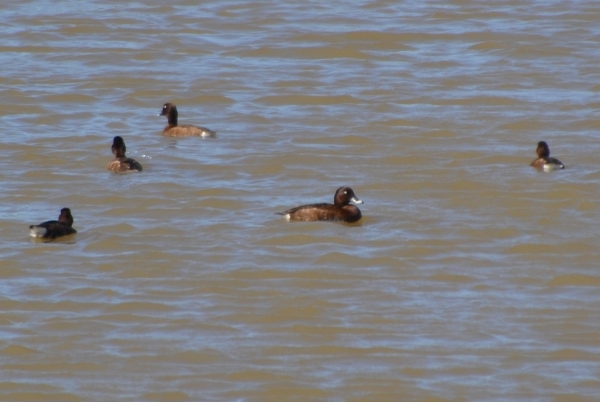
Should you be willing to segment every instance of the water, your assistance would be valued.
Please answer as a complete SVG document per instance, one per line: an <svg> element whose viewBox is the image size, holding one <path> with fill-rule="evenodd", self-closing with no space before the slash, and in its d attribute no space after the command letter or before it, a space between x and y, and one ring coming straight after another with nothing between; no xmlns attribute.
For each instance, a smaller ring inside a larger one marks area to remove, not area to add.
<svg viewBox="0 0 600 402"><path fill-rule="evenodd" d="M50 1L10 2L0 10L1 116L4 133L0 150L0 239L0 400L13 401L197 400L466 401L592 401L600 398L600 312L597 221L599 212L598 132L600 7L594 2L425 2L353 1L342 4L217 1L194 4ZM364 202L360 224L288 223L275 213L304 203L331 202L336 187L350 185ZM62 207L72 208L77 236L55 243L34 242L28 238L28 225L57 218ZM180 123L202 125L217 131L217 139L161 137L166 120L156 116L168 100L178 105ZM144 166L143 173L120 176L106 172L113 136L124 137L129 154ZM541 139L568 169L544 175L529 167Z"/></svg>

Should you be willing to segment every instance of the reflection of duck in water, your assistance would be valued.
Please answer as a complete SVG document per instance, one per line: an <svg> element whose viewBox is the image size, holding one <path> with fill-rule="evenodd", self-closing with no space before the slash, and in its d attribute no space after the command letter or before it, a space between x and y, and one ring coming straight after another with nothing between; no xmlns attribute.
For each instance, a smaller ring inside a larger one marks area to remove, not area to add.
<svg viewBox="0 0 600 402"><path fill-rule="evenodd" d="M208 137L216 137L216 132L207 128L190 125L186 125L178 126L178 112L176 106L171 103L165 103L159 116L166 116L168 120L168 124L164 129L162 133L164 136L177 137L193 136Z"/></svg>
<svg viewBox="0 0 600 402"><path fill-rule="evenodd" d="M533 161L530 165L537 169L547 172L554 170L565 169L565 166L557 159L550 156L550 152L548 144L541 140L538 144L536 151L538 158Z"/></svg>
<svg viewBox="0 0 600 402"><path fill-rule="evenodd" d="M288 221L343 221L349 223L357 222L362 218L361 211L355 206L349 204L352 202L359 204L364 203L358 199L351 188L347 187L340 187L336 192L334 196L334 204L320 203L305 205L289 209L279 214L285 216Z"/></svg>
<svg viewBox="0 0 600 402"><path fill-rule="evenodd" d="M48 239L54 239L58 237L69 235L77 233L72 227L74 220L69 208L62 208L58 220L53 220L44 222L37 225L32 225L29 227L30 231L30 236L32 237Z"/></svg>
<svg viewBox="0 0 600 402"><path fill-rule="evenodd" d="M127 158L125 154L126 148L124 141L121 136L115 136L113 142L111 149L115 157L116 158L107 165L107 169L116 173L121 173L138 172L142 171L142 166L138 162L131 158Z"/></svg>

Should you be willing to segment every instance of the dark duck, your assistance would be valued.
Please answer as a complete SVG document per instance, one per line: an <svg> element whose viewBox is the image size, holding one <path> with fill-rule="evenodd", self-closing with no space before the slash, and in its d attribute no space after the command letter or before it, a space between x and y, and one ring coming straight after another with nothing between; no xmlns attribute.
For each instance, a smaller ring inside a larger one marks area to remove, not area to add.
<svg viewBox="0 0 600 402"><path fill-rule="evenodd" d="M131 158L126 157L126 147L123 138L119 136L114 136L113 143L111 148L112 152L115 157L107 166L107 169L115 173L119 173L142 172L142 166L138 162Z"/></svg>
<svg viewBox="0 0 600 402"><path fill-rule="evenodd" d="M72 227L74 220L69 208L62 208L58 220L53 220L44 222L37 225L31 225L29 228L31 237L47 239L52 239L77 233L75 229Z"/></svg>
<svg viewBox="0 0 600 402"><path fill-rule="evenodd" d="M363 202L357 198L353 190L349 187L340 187L335 192L333 204L325 203L318 203L305 205L292 208L278 214L283 215L289 221L342 221L348 223L353 223L359 221L362 217L361 212L357 206L350 205L350 201L356 204L362 204Z"/></svg>
<svg viewBox="0 0 600 402"><path fill-rule="evenodd" d="M178 125L178 112L176 106L171 103L165 103L159 116L166 116L168 120L168 124L163 130L162 134L165 136L174 137L179 137L198 136L206 138L211 137L216 137L216 132L205 127L202 127L190 125Z"/></svg>
<svg viewBox="0 0 600 402"><path fill-rule="evenodd" d="M549 172L554 170L565 169L564 164L557 159L550 156L550 152L548 144L544 141L539 141L536 151L538 158L533 161L530 165L541 171Z"/></svg>

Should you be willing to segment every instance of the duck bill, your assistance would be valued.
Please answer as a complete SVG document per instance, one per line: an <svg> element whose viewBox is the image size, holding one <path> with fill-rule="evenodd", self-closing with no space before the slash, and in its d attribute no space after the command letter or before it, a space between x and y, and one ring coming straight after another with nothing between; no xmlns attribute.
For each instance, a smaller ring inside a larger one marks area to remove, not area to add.
<svg viewBox="0 0 600 402"><path fill-rule="evenodd" d="M363 204L363 201L359 199L356 197L352 197L351 201L356 204Z"/></svg>

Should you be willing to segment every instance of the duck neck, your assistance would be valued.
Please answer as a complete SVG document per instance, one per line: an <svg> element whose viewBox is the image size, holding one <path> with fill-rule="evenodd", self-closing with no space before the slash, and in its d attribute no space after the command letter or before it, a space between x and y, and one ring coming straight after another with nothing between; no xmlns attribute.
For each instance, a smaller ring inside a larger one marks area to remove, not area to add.
<svg viewBox="0 0 600 402"><path fill-rule="evenodd" d="M118 148L114 147L113 146L112 151L116 158L125 158L125 152L122 148Z"/></svg>
<svg viewBox="0 0 600 402"><path fill-rule="evenodd" d="M178 125L178 114L176 110L171 110L168 116L168 125L173 127Z"/></svg>

